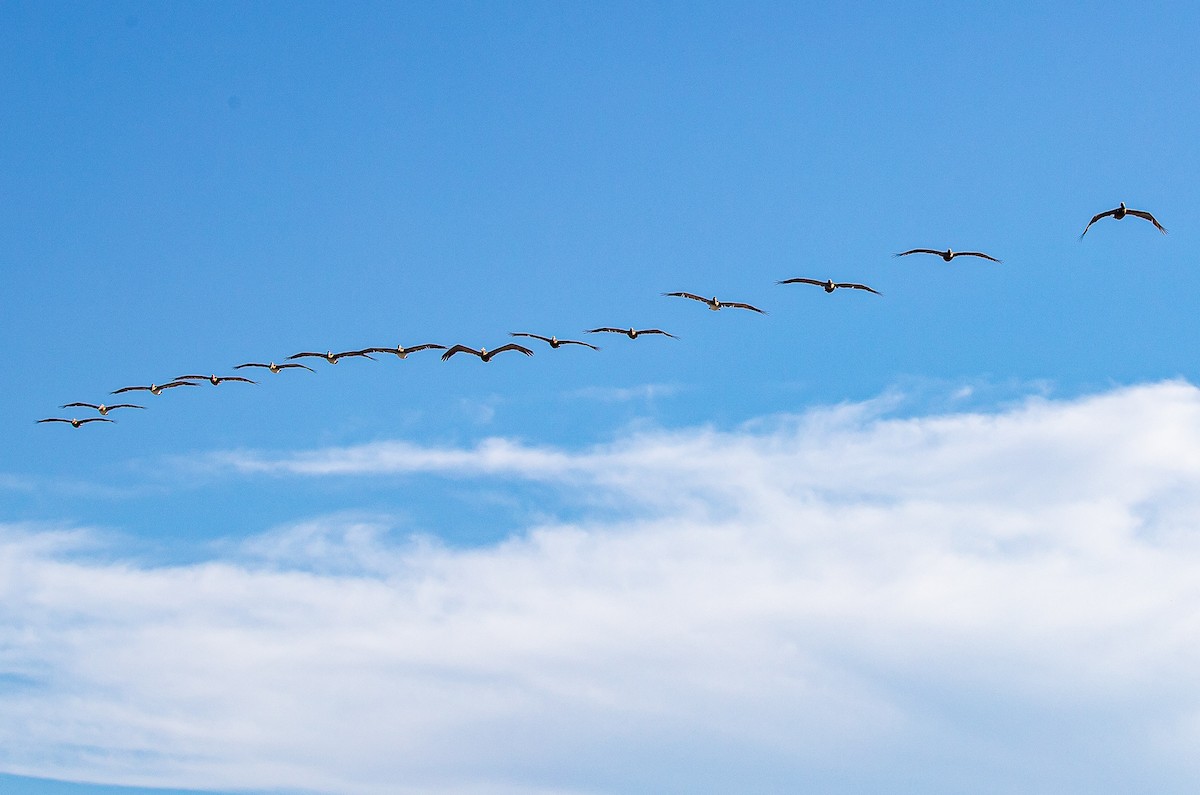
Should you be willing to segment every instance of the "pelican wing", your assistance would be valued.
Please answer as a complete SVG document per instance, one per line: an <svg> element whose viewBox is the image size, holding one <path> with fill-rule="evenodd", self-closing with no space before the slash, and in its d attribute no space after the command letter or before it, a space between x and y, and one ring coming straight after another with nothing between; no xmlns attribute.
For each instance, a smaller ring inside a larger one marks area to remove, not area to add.
<svg viewBox="0 0 1200 795"><path fill-rule="evenodd" d="M826 282L814 279L798 277L777 281L777 284L790 284L799 283L810 284L825 287Z"/></svg>
<svg viewBox="0 0 1200 795"><path fill-rule="evenodd" d="M721 302L723 307L741 308L762 314L768 314L764 311L747 303L735 302Z"/></svg>
<svg viewBox="0 0 1200 795"><path fill-rule="evenodd" d="M195 382L191 381L174 380L161 386L160 389L167 389L182 386L199 386Z"/></svg>
<svg viewBox="0 0 1200 795"><path fill-rule="evenodd" d="M119 394L134 391L150 391L150 386L131 386L118 389L111 392L110 394Z"/></svg>
<svg viewBox="0 0 1200 795"><path fill-rule="evenodd" d="M923 248L918 248L895 254L896 257L905 256L917 253L929 254L941 256L944 252Z"/></svg>
<svg viewBox="0 0 1200 795"><path fill-rule="evenodd" d="M106 408L110 411L121 408L141 409L145 409L145 407L140 405L128 404L115 404Z"/></svg>
<svg viewBox="0 0 1200 795"><path fill-rule="evenodd" d="M571 344L584 346L589 348L593 350L599 350L599 347L595 345L581 341L573 340L559 340L560 345L567 345Z"/></svg>
<svg viewBox="0 0 1200 795"><path fill-rule="evenodd" d="M180 381L185 380L195 379L200 380L209 380L210 376L206 375L180 375L182 376L177 376L174 380Z"/></svg>
<svg viewBox="0 0 1200 795"><path fill-rule="evenodd" d="M79 425L86 424L92 422L116 422L113 420L108 418L100 417L94 417L90 418L86 418L78 421Z"/></svg>
<svg viewBox="0 0 1200 795"><path fill-rule="evenodd" d="M92 409L99 410L99 405L81 402L71 402L73 403L64 404L60 407L66 408L67 407L84 407Z"/></svg>
<svg viewBox="0 0 1200 795"><path fill-rule="evenodd" d="M306 365L299 363L285 363L285 364L276 365L277 369L299 368L307 370L310 372L316 372L312 368Z"/></svg>
<svg viewBox="0 0 1200 795"><path fill-rule="evenodd" d="M622 329L611 327L601 327L585 330L585 333L592 333L607 332L624 334L628 333L626 329Z"/></svg>
<svg viewBox="0 0 1200 795"><path fill-rule="evenodd" d="M1084 236L1090 227L1092 225L1102 218L1115 215L1119 210L1119 208L1114 208L1114 209L1095 215L1089 222L1081 234L1080 239Z"/></svg>
<svg viewBox="0 0 1200 795"><path fill-rule="evenodd" d="M442 354L441 359L442 361L446 361L454 355L461 352L465 353L469 353L481 358L483 354L479 351L461 344L457 344L447 350Z"/></svg>
<svg viewBox="0 0 1200 795"><path fill-rule="evenodd" d="M878 295L882 294L864 284L856 283L836 283L835 288L843 288L864 290Z"/></svg>
<svg viewBox="0 0 1200 795"><path fill-rule="evenodd" d="M528 356L534 355L532 350L516 343L510 343L489 351L489 356L494 356L502 352L509 351L518 351Z"/></svg>
<svg viewBox="0 0 1200 795"><path fill-rule="evenodd" d="M218 381L222 383L231 381L236 382L243 382L251 384L257 384L257 382L247 378L235 376L228 377L218 377Z"/></svg>
<svg viewBox="0 0 1200 795"><path fill-rule="evenodd" d="M312 357L324 359L327 358L325 353L311 352L301 352L288 357L286 358L290 360L307 357Z"/></svg>
<svg viewBox="0 0 1200 795"><path fill-rule="evenodd" d="M667 336L674 339L678 339L676 336L660 329L642 329L637 331L638 335L657 334Z"/></svg>
<svg viewBox="0 0 1200 795"><path fill-rule="evenodd" d="M1127 210L1127 214L1142 218L1151 222L1161 233L1166 234L1167 230L1162 226L1152 214L1146 211L1136 210Z"/></svg>
<svg viewBox="0 0 1200 795"><path fill-rule="evenodd" d="M708 304L709 303L708 299L698 295L686 292L670 292L662 294L665 296L674 297L682 297Z"/></svg>
<svg viewBox="0 0 1200 795"><path fill-rule="evenodd" d="M244 363L236 366L232 369L241 369L250 367L254 367L270 369L271 365L263 363L256 363L252 362L250 363ZM294 366L304 366L302 365L284 365L289 367Z"/></svg>
<svg viewBox="0 0 1200 795"><path fill-rule="evenodd" d="M369 354L369 349L360 349L362 350L347 351L333 354L333 359L338 359L352 357L361 357L375 360Z"/></svg>
<svg viewBox="0 0 1200 795"><path fill-rule="evenodd" d="M969 256L982 258L991 261L999 263L1003 261L982 252L964 251L962 252L956 252L952 255L955 257L960 256Z"/></svg>
<svg viewBox="0 0 1200 795"><path fill-rule="evenodd" d="M73 423L70 419L58 418L45 418L45 419L36 420L35 424L47 423L56 422L61 422L71 424Z"/></svg>
<svg viewBox="0 0 1200 795"><path fill-rule="evenodd" d="M509 334L511 336L537 339L551 344L551 339L541 335L531 333L519 332L514 332Z"/></svg>

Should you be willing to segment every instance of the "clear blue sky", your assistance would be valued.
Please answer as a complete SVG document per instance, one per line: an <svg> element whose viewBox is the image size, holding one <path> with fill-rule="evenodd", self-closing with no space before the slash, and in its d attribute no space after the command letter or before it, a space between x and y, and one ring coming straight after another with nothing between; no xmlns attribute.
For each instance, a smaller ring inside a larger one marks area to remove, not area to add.
<svg viewBox="0 0 1200 795"><path fill-rule="evenodd" d="M274 476L244 464L376 444L469 452L488 439L571 455L661 432L733 432L770 418L900 394L891 416L932 417L947 411L1001 411L1035 392L1059 401L1197 375L1200 125L1195 4L836 4L348 4L113 4L67 7L9 1L0 5L0 330L6 343L0 409L0 524L22 538L80 527L105 538L99 557L152 567L224 560L222 551L322 517L372 517L399 543L415 532L451 549L491 551L551 520L567 524L626 514L621 501L590 503L537 479L495 480L450 465L329 477ZM434 352L256 376L262 383L134 394L150 410L113 415L116 425L35 425L68 401L114 402L110 390L317 350L432 342L497 347L515 330L572 338L600 325L662 327L681 338L599 338L600 352L533 345L536 356L441 362ZM5 793L136 792L44 783L43 778L133 781L66 741L0 757ZM506 771L511 786L584 787L585 773ZM1137 219L1101 221L1079 240L1088 218L1121 202L1156 213L1168 236ZM912 247L986 250L1004 262L891 256ZM661 296L677 289L757 304L766 317ZM884 295L774 284L793 275L868 283ZM597 782L602 791L653 791L655 762L641 759L647 777ZM0 711L24 681L0 659ZM146 783L198 785L167 765ZM266 774L227 781L229 788L271 788ZM785 764L776 768L779 792L805 777ZM0 648L21 650L23 636L0 625ZM916 792L953 786L912 776ZM768 742L743 753L777 762ZM492 784L486 759L471 774Z"/></svg>

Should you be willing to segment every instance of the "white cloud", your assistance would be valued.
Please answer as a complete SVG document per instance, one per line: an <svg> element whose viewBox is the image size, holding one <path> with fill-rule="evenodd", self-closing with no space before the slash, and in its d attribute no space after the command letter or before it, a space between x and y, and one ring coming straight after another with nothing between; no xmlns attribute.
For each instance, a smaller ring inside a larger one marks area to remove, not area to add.
<svg viewBox="0 0 1200 795"><path fill-rule="evenodd" d="M149 567L92 556L87 535L11 526L0 529L0 673L0 770L171 786L312 789L333 792L1012 792L1195 791L1200 708L1200 392L1185 383L1164 383L1070 401L1034 400L1000 413L885 419L874 405L849 405L764 421L739 429L647 433L580 452L530 447L495 438L465 451L389 443L279 457L241 453L224 460L242 470L288 477L390 475L420 472L532 479L630 507L620 521L599 513L571 524L548 524L489 548L448 549L428 540L393 541L380 517L328 517L251 538L218 560L189 566Z"/></svg>

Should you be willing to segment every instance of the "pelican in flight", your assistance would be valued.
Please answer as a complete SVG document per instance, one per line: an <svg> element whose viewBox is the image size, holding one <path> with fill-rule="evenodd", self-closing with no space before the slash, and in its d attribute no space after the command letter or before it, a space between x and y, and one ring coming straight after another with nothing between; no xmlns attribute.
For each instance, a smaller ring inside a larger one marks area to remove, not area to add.
<svg viewBox="0 0 1200 795"><path fill-rule="evenodd" d="M509 350L521 352L528 356L533 356L533 351L525 347L515 343L510 343L490 351L485 348L481 348L477 350L463 345L456 345L448 349L441 357L442 361L446 361L455 354L460 352L467 353L477 356L484 362L489 362L495 355Z"/></svg>
<svg viewBox="0 0 1200 795"><path fill-rule="evenodd" d="M836 283L831 280L822 281L808 278L792 278L778 281L777 284L788 284L799 283L810 284L822 287L828 293L832 293L836 289L843 288L864 290L879 295L883 295L865 284L855 283Z"/></svg>
<svg viewBox="0 0 1200 795"><path fill-rule="evenodd" d="M84 402L73 402L60 406L64 408L71 407L83 407L93 409L103 416L107 415L110 411L121 408L144 409L144 406L129 404L116 404L111 406L103 404L92 404Z"/></svg>
<svg viewBox="0 0 1200 795"><path fill-rule="evenodd" d="M1090 227L1100 219L1111 216L1118 221L1130 215L1150 221L1161 233L1166 234L1167 230L1163 227L1151 213L1147 211L1131 209L1127 208L1123 201L1117 208L1095 215L1087 225L1081 234L1080 239L1084 236Z"/></svg>
<svg viewBox="0 0 1200 795"><path fill-rule="evenodd" d="M161 394L163 390L183 386L197 386L196 382L190 381L175 380L162 385L152 384L148 386L131 386L115 390L110 394L119 394L134 391L147 391L156 396Z"/></svg>
<svg viewBox="0 0 1200 795"><path fill-rule="evenodd" d="M632 340L637 338L637 336L654 334L663 335L674 339L678 339L676 336L659 329L633 329L635 328L624 329L612 327L600 327L586 330L586 333L599 333L603 332L623 334L627 336Z"/></svg>
<svg viewBox="0 0 1200 795"><path fill-rule="evenodd" d="M263 368L267 369L272 373L278 374L281 370L292 368L301 368L311 372L315 372L312 368L300 363L293 363L277 364L273 362L267 363L261 363L251 362L235 366L233 369L240 369L253 367L256 368Z"/></svg>
<svg viewBox="0 0 1200 795"><path fill-rule="evenodd" d="M548 343L552 349L557 349L564 345L580 345L595 350L600 350L597 346L585 342L574 340L560 340L555 336L547 337L540 335L530 333L518 332L514 332L509 335L516 337L523 337L537 339Z"/></svg>
<svg viewBox="0 0 1200 795"><path fill-rule="evenodd" d="M69 423L73 428L78 428L85 424L92 422L116 422L113 420L101 417L91 417L93 418L77 419L53 418L40 419L35 423L50 423L54 422Z"/></svg>
<svg viewBox="0 0 1200 795"><path fill-rule="evenodd" d="M301 352L288 357L289 360L307 357L321 358L327 361L331 364L336 364L341 358L356 357L362 357L374 360L368 353L366 349L361 350L340 352L335 354L331 350L325 353L313 352Z"/></svg>
<svg viewBox="0 0 1200 795"><path fill-rule="evenodd" d="M247 378L236 376L231 376L223 377L212 374L207 376L203 375L189 375L179 376L176 380L208 380L212 385L217 386L222 383L231 381L236 382L243 382L251 384L257 384L257 382Z"/></svg>
<svg viewBox="0 0 1200 795"><path fill-rule="evenodd" d="M966 256L977 257L998 263L1002 261L983 252L967 251L955 252L948 248L944 251L922 248L918 248L896 254L897 257L919 253L936 255L941 257L944 261L949 262L954 258L960 256Z"/></svg>
<svg viewBox="0 0 1200 795"><path fill-rule="evenodd" d="M388 353L393 354L401 359L405 359L409 354L426 349L434 349L445 350L447 346L438 344L423 344L406 348L398 344L395 348L381 347L374 347L365 349L364 353Z"/></svg>
<svg viewBox="0 0 1200 795"><path fill-rule="evenodd" d="M670 292L662 294L665 296L686 298L706 304L710 310L716 311L726 307L731 308L740 308L763 314L767 314L762 310L747 303L735 302L723 302L718 300L715 296L712 298L705 298L699 295L686 292Z"/></svg>

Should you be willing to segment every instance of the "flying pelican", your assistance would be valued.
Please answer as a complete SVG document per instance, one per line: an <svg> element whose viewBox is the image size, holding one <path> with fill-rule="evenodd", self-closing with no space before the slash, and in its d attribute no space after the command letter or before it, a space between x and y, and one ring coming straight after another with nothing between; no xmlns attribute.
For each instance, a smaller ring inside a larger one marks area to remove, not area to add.
<svg viewBox="0 0 1200 795"><path fill-rule="evenodd" d="M867 291L878 295L882 294L866 285L857 283L836 283L831 280L822 281L808 278L793 278L777 281L777 284L785 284L802 283L816 285L821 287L828 293L832 293L835 289L840 288L858 289Z"/></svg>
<svg viewBox="0 0 1200 795"><path fill-rule="evenodd" d="M152 384L148 386L131 386L115 390L110 394L118 394L133 391L147 391L156 396L161 394L163 390L183 386L197 386L196 382L175 380L162 385Z"/></svg>
<svg viewBox="0 0 1200 795"><path fill-rule="evenodd" d="M406 348L399 344L395 348L379 347L374 347L365 349L364 353L388 353L393 354L401 359L405 359L409 354L426 349L436 349L445 350L447 346L438 344L423 344Z"/></svg>
<svg viewBox="0 0 1200 795"><path fill-rule="evenodd" d="M955 252L948 248L944 251L922 248L918 248L903 252L893 255L898 257L910 255L916 253L930 254L940 256L944 261L949 262L955 257L962 256L969 256L983 258L998 263L1002 261L983 252L965 251Z"/></svg>
<svg viewBox="0 0 1200 795"><path fill-rule="evenodd" d="M490 351L485 348L481 348L477 350L460 344L450 348L440 357L444 362L457 353L461 352L468 353L478 356L484 362L489 362L491 358L500 353L511 350L518 351L528 356L532 356L534 352L525 347L515 343L510 343Z"/></svg>
<svg viewBox="0 0 1200 795"><path fill-rule="evenodd" d="M85 424L92 422L116 422L113 420L101 417L91 417L93 418L77 419L53 418L42 419L35 422L38 424L43 423L59 422L71 424L73 428L78 428Z"/></svg>
<svg viewBox="0 0 1200 795"><path fill-rule="evenodd" d="M718 300L715 296L711 299L687 292L672 292L663 294L664 296L677 297L682 297L701 302L707 305L710 310L716 311L726 307L745 309L762 314L767 314L762 310L747 303L733 302L723 302Z"/></svg>
<svg viewBox="0 0 1200 795"><path fill-rule="evenodd" d="M600 350L597 346L585 342L574 340L560 340L555 336L547 337L530 333L518 332L514 332L509 335L516 337L523 337L537 339L548 343L552 349L556 349L564 345L579 345L587 347L593 350Z"/></svg>
<svg viewBox="0 0 1200 795"><path fill-rule="evenodd" d="M586 333L597 333L604 332L624 334L632 340L641 335L657 334L667 336L674 339L678 339L676 336L659 329L643 329L639 330L634 328L624 329L612 327L601 327L587 330Z"/></svg>
<svg viewBox="0 0 1200 795"><path fill-rule="evenodd" d="M235 376L221 377L213 374L208 376L200 375L188 375L180 376L175 380L208 380L214 387L228 381L241 382L252 384L257 384L257 382L247 378Z"/></svg>
<svg viewBox="0 0 1200 795"><path fill-rule="evenodd" d="M112 410L123 408L144 409L144 406L129 404L118 404L109 406L104 404L92 404L84 402L71 402L73 403L64 404L60 407L84 407L96 410L103 416L108 414Z"/></svg>
<svg viewBox="0 0 1200 795"><path fill-rule="evenodd" d="M336 364L339 359L349 357L362 357L374 360L368 353L366 349L362 350L341 352L336 354L330 351L325 353L313 352L301 352L288 357L289 360L307 357L312 357L325 359L331 364Z"/></svg>
<svg viewBox="0 0 1200 795"><path fill-rule="evenodd" d="M1141 210L1128 209L1123 201L1117 208L1097 214L1091 220L1080 235L1080 240L1084 236L1092 224L1105 217L1110 216L1117 220L1123 219L1126 215L1130 215L1150 221L1161 233L1166 234L1167 231L1150 212Z"/></svg>
<svg viewBox="0 0 1200 795"><path fill-rule="evenodd" d="M312 368L300 363L293 363L277 364L273 362L267 363L258 363L252 362L238 365L232 369L241 369L250 367L263 368L267 369L271 372L277 374L284 369L295 368L300 368L305 369L311 372L315 372Z"/></svg>

